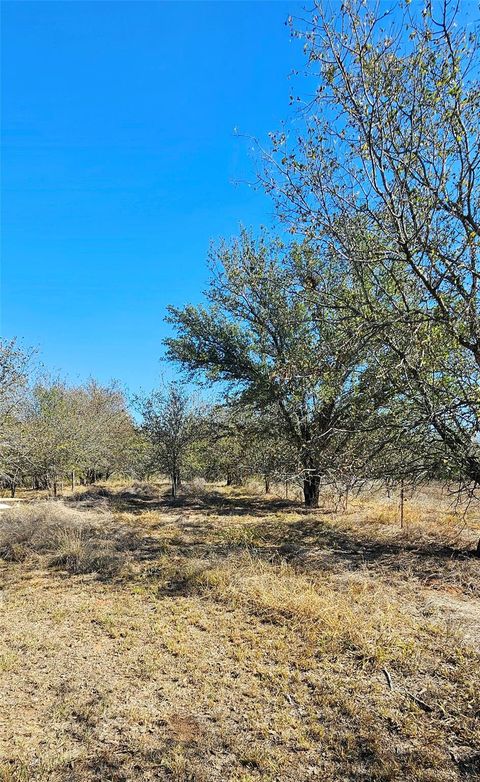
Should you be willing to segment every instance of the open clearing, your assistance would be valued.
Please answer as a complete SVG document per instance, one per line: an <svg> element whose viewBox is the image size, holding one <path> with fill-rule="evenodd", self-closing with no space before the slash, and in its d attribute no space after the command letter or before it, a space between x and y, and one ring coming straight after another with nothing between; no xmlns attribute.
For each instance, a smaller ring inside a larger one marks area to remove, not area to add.
<svg viewBox="0 0 480 782"><path fill-rule="evenodd" d="M347 513L336 513L327 507L307 513L299 506L211 486L172 503L157 490L111 490L85 496L78 507L109 509L103 537L122 559L122 567L114 572L73 573L39 552L18 561L0 561L0 781L68 782L158 780L230 782L416 780L427 782L480 778L479 687L480 561L469 553L480 534L478 511L462 519L445 510L434 493L407 504L405 529L399 531L394 500L365 498L353 499Z"/></svg>

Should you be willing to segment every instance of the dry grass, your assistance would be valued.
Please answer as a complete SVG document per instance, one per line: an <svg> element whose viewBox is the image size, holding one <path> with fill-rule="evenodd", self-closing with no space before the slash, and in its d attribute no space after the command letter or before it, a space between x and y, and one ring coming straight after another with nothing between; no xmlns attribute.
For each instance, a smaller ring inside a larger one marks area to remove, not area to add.
<svg viewBox="0 0 480 782"><path fill-rule="evenodd" d="M105 530L112 521L112 517L103 506L96 505L95 510L87 510L82 507L69 506L60 501L42 501L29 504L17 505L4 511L0 517L0 558L12 562L21 562L35 555L47 555L47 564L52 567L59 567L73 574L88 573L97 573L104 577L112 576L121 570L125 558L116 550L113 540L104 537Z"/></svg>
<svg viewBox="0 0 480 782"><path fill-rule="evenodd" d="M203 486L176 503L161 498L161 489L112 491L106 499L110 510L55 504L55 524L43 506L42 530L20 542L24 556L0 563L0 701L0 782L154 782L284 782L406 782L462 782L480 774L478 673L480 625L479 562L466 554L478 532L478 509L462 520L439 511L442 499L435 491L410 510L409 528L400 532L389 498L363 496L353 500L348 513L306 513L300 508L235 491ZM131 561L129 570L100 581L78 568L87 530L91 545L98 540ZM40 510L32 506L30 526L37 527ZM55 556L62 570L51 569Z"/></svg>

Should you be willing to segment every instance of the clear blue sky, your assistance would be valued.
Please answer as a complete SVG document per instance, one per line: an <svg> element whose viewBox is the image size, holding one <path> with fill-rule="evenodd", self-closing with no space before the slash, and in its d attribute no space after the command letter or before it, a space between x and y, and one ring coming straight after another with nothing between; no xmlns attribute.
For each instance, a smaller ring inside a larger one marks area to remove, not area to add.
<svg viewBox="0 0 480 782"><path fill-rule="evenodd" d="M284 23L289 13L301 11L302 4L280 0L269 2L3 2L2 7L3 94L2 119L3 137L2 292L1 335L20 337L26 345L37 346L46 366L65 372L73 381L92 375L104 382L116 377L132 389L153 387L159 375L166 305L198 301L207 279L206 258L210 240L235 234L240 222L252 227L272 220L273 206L263 194L235 181L254 179L254 165L247 140L235 136L234 128L263 140L288 114L289 72L302 61L301 46L291 40Z"/></svg>

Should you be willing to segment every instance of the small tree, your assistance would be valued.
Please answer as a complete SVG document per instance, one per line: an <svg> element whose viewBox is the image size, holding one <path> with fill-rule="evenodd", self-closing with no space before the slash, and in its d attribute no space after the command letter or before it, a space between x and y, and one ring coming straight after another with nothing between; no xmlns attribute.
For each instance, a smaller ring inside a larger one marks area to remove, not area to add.
<svg viewBox="0 0 480 782"><path fill-rule="evenodd" d="M152 446L153 465L158 469L163 470L169 475L171 482L171 494L174 499L177 495L188 450L199 434L198 424L199 420L190 398L178 384L171 383L165 392L159 391L154 392L140 403L140 407L143 419L142 427L145 434Z"/></svg>
<svg viewBox="0 0 480 782"><path fill-rule="evenodd" d="M22 399L27 384L29 363L31 359L31 354L21 349L15 340L4 340L0 339L0 433L3 422L8 420L16 411Z"/></svg>
<svg viewBox="0 0 480 782"><path fill-rule="evenodd" d="M92 381L84 386L70 386L58 379L45 378L24 391L22 403L10 417L11 436L5 450L7 456L9 483L13 491L15 483L30 477L38 488L50 488L57 493L59 483L68 477L73 486L77 474L83 482L93 482L98 478L108 478L113 470L124 471L128 469L135 435L133 422L126 408L123 396L116 387L102 387Z"/></svg>
<svg viewBox="0 0 480 782"><path fill-rule="evenodd" d="M135 458L133 452L136 448L135 437L135 430L131 416L127 409L124 395L115 383L104 387L92 380L85 385L71 391L71 404L81 422L77 466L81 470L83 480L88 484L100 479L108 479L113 472L128 472L131 460Z"/></svg>
<svg viewBox="0 0 480 782"><path fill-rule="evenodd" d="M248 461L248 452L249 442L242 424L242 411L232 409L227 405L218 405L211 409L205 433L205 438L201 445L201 456L200 463L205 479L212 481L225 480L227 486L241 485L250 473Z"/></svg>
<svg viewBox="0 0 480 782"><path fill-rule="evenodd" d="M271 483L275 480L285 480L285 476L294 474L295 452L283 431L283 422L274 409L258 411L250 404L234 403L230 400L223 404L214 406L210 409L203 440L200 446L201 455L199 466L207 480L226 479L227 486L240 485L249 477L259 476L264 480L266 493L270 493Z"/></svg>
<svg viewBox="0 0 480 782"><path fill-rule="evenodd" d="M30 463L30 473L38 485L53 490L54 495L57 495L58 485L76 461L81 433L81 423L72 407L68 387L61 381L43 382L35 385L31 390L22 423L23 436L27 445L28 459Z"/></svg>

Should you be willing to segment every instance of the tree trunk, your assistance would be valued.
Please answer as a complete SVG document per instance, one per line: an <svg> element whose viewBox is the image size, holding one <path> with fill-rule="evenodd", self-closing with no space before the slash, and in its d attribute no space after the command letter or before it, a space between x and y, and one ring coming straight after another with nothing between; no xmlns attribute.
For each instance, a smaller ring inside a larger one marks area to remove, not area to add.
<svg viewBox="0 0 480 782"><path fill-rule="evenodd" d="M317 508L319 504L320 476L311 473L305 475L303 488L304 492L305 506L311 508Z"/></svg>
<svg viewBox="0 0 480 782"><path fill-rule="evenodd" d="M174 500L177 496L178 490L178 476L176 473L171 476L171 483L172 481L171 490L171 495Z"/></svg>
<svg viewBox="0 0 480 782"><path fill-rule="evenodd" d="M264 476L265 480L265 494L269 494L270 492L270 477L267 475Z"/></svg>
<svg viewBox="0 0 480 782"><path fill-rule="evenodd" d="M10 486L11 496L13 498L15 497L16 489L16 483L12 481Z"/></svg>
<svg viewBox="0 0 480 782"><path fill-rule="evenodd" d="M402 478L400 486L400 526L402 530L404 527L404 481Z"/></svg>
<svg viewBox="0 0 480 782"><path fill-rule="evenodd" d="M57 497L57 483L56 479L53 483L53 489L54 497Z"/></svg>
<svg viewBox="0 0 480 782"><path fill-rule="evenodd" d="M74 492L75 488L75 472L76 471L72 470L71 477L71 485L72 493Z"/></svg>

